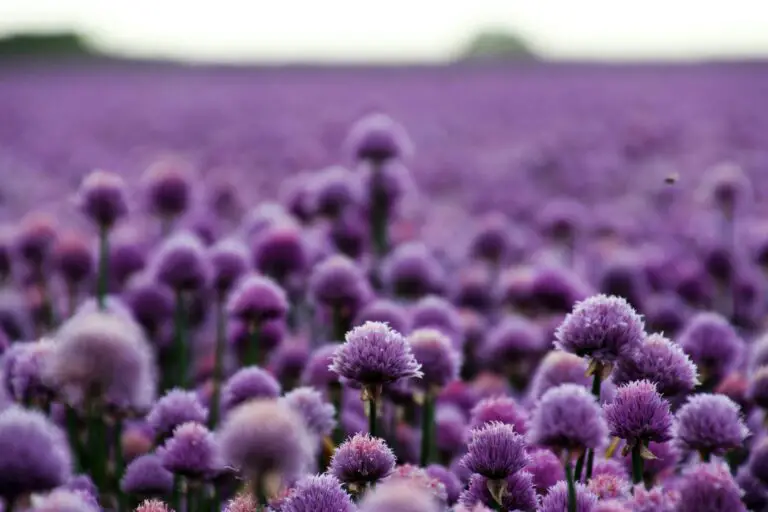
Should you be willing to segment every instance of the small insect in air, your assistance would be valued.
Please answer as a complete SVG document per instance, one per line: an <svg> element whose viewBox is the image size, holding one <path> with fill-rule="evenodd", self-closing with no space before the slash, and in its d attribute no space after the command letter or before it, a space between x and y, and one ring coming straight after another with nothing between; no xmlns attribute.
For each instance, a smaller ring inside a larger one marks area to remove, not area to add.
<svg viewBox="0 0 768 512"><path fill-rule="evenodd" d="M666 184L671 185L677 183L680 177L679 175L680 174L675 172L670 174L666 176L664 180Z"/></svg>

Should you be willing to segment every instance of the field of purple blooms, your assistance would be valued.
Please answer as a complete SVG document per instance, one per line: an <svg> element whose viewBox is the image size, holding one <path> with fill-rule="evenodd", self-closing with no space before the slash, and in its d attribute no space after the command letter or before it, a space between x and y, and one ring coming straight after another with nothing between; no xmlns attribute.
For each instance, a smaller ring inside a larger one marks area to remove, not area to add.
<svg viewBox="0 0 768 512"><path fill-rule="evenodd" d="M609 66L585 65L456 66L441 68L235 69L106 64L49 66L15 65L0 69L0 389L0 495L3 512L728 512L768 510L768 286L768 75L768 65Z"/></svg>

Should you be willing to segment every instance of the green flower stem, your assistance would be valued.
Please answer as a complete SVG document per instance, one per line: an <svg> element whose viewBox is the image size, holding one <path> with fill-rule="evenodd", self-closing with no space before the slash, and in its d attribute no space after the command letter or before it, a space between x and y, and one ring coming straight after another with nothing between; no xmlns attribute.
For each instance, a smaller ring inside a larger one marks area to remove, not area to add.
<svg viewBox="0 0 768 512"><path fill-rule="evenodd" d="M187 338L187 309L184 291L177 291L176 296L175 319L174 317L175 336L173 352L175 356L175 385L182 388L186 387L187 382L187 374L189 362L189 350Z"/></svg>
<svg viewBox="0 0 768 512"><path fill-rule="evenodd" d="M99 265L97 283L97 305L100 310L106 309L106 298L108 291L109 263L109 227L105 225L99 227Z"/></svg>
<svg viewBox="0 0 768 512"><path fill-rule="evenodd" d="M223 296L216 301L216 337L212 386L212 391L211 406L209 414L209 427L212 431L217 426L220 412L220 402L221 388L223 376L223 359L226 342L226 317Z"/></svg>
<svg viewBox="0 0 768 512"><path fill-rule="evenodd" d="M434 462L435 442L435 395L432 391L427 391L424 396L424 400L422 410L422 427L421 454L420 463L423 468Z"/></svg>
<svg viewBox="0 0 768 512"><path fill-rule="evenodd" d="M335 446L339 446L344 440L344 433L341 420L343 407L343 388L339 382L334 382L329 384L329 388L328 388L330 399L335 409L336 421L336 425L333 431L332 438Z"/></svg>
<svg viewBox="0 0 768 512"><path fill-rule="evenodd" d="M566 473L566 477L568 489L568 512L576 512L577 508L576 490L574 477L572 465L569 456L565 466Z"/></svg>
<svg viewBox="0 0 768 512"><path fill-rule="evenodd" d="M97 487L102 490L106 488L106 471L108 456L107 427L103 413L103 409L100 405L99 400L91 398L88 402L88 447L91 475Z"/></svg>
<svg viewBox="0 0 768 512"><path fill-rule="evenodd" d="M591 390L597 401L600 402L602 378L602 368L598 368L593 375L592 388ZM595 454L594 449L588 449L586 456L586 470L585 481L589 481L592 476Z"/></svg>
<svg viewBox="0 0 768 512"><path fill-rule="evenodd" d="M76 472L79 473L84 470L83 461L83 454L82 445L80 437L80 422L76 411L72 406L66 405L66 424L69 443L73 453L74 464Z"/></svg>
<svg viewBox="0 0 768 512"><path fill-rule="evenodd" d="M114 459L113 489L116 497L117 512L121 512L125 510L126 497L120 488L120 484L125 468L125 463L122 448L122 443L123 421L122 417L117 415L112 430L112 444Z"/></svg>
<svg viewBox="0 0 768 512"><path fill-rule="evenodd" d="M633 483L638 484L643 482L643 475L644 467L643 459L641 453L642 448L642 444L636 443L632 450L632 469Z"/></svg>
<svg viewBox="0 0 768 512"><path fill-rule="evenodd" d="M249 340L246 348L243 366L251 366L260 365L262 361L262 354L260 348L260 325L256 322L252 322L249 326Z"/></svg>

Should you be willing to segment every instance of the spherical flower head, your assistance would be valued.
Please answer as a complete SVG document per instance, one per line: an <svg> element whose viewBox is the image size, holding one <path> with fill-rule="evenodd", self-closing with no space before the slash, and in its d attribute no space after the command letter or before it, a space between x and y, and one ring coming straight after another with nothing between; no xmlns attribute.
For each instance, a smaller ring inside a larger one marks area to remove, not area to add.
<svg viewBox="0 0 768 512"><path fill-rule="evenodd" d="M536 324L524 318L515 316L510 316L501 320L489 333L482 350L483 358L490 366L504 370L514 368L523 362L547 351L547 347L542 332Z"/></svg>
<svg viewBox="0 0 768 512"><path fill-rule="evenodd" d="M732 477L727 467L720 463L694 465L686 471L677 489L680 495L680 500L677 511L682 512L696 512L747 511L741 500L741 490Z"/></svg>
<svg viewBox="0 0 768 512"><path fill-rule="evenodd" d="M12 355L12 364L7 367L5 377L10 380L12 395L17 402L23 403L33 401L37 399L49 399L54 396L54 392L48 380L45 372L55 345L54 341L44 338L37 342L18 344Z"/></svg>
<svg viewBox="0 0 768 512"><path fill-rule="evenodd" d="M481 219L480 225L470 241L470 253L473 257L493 263L499 263L504 261L509 254L512 248L512 244L509 220L501 213L495 212Z"/></svg>
<svg viewBox="0 0 768 512"><path fill-rule="evenodd" d="M369 161L375 163L379 163L394 159L401 159L407 157L413 151L412 144L404 128L390 117L382 113L374 113L366 116L357 121L352 127L347 137L345 144L349 151L356 160Z"/></svg>
<svg viewBox="0 0 768 512"><path fill-rule="evenodd" d="M593 510L593 512L632 512L628 505L621 501L617 500L609 499L611 500L600 500L597 504Z"/></svg>
<svg viewBox="0 0 768 512"><path fill-rule="evenodd" d="M417 488L425 490L431 493L438 502L443 503L447 503L448 498L446 489L440 480L430 476L425 469L420 467L409 464L404 464L396 467L390 475L384 479L383 483L387 484L399 481L407 482Z"/></svg>
<svg viewBox="0 0 768 512"><path fill-rule="evenodd" d="M478 265L474 265L460 270L451 292L452 300L459 308L473 310L479 312L486 312L495 307L498 301L498 295L493 287L489 287L488 283L492 282L492 273L486 266Z"/></svg>
<svg viewBox="0 0 768 512"><path fill-rule="evenodd" d="M397 479L382 483L366 494L361 501L359 507L359 512L442 512L446 507L428 490L407 480Z"/></svg>
<svg viewBox="0 0 768 512"><path fill-rule="evenodd" d="M328 471L342 482L349 485L361 485L378 482L389 475L395 468L395 457L393 452L382 439L359 433L350 438L338 447L332 458Z"/></svg>
<svg viewBox="0 0 768 512"><path fill-rule="evenodd" d="M626 479L617 477L616 475L603 474L592 477L587 486L590 492L596 495L600 500L615 499L626 499L630 497L630 484Z"/></svg>
<svg viewBox="0 0 768 512"><path fill-rule="evenodd" d="M604 406L604 414L612 436L626 440L629 446L642 445L648 441L664 442L671 438L673 421L669 404L658 392L654 383L646 380L629 382L619 387L613 402Z"/></svg>
<svg viewBox="0 0 768 512"><path fill-rule="evenodd" d="M732 370L739 361L743 350L743 342L728 321L718 314L705 312L698 314L691 319L679 336L678 342L683 349L697 366L701 374L703 381L718 381Z"/></svg>
<svg viewBox="0 0 768 512"><path fill-rule="evenodd" d="M737 404L723 395L699 394L690 397L687 402L676 413L675 436L683 448L702 453L719 455L740 446L750 433L742 420L740 410Z"/></svg>
<svg viewBox="0 0 768 512"><path fill-rule="evenodd" d="M438 292L442 288L445 277L442 267L426 246L419 242L409 242L396 247L386 260L383 269L384 279L391 292L394 296L410 300L416 300L429 294Z"/></svg>
<svg viewBox="0 0 768 512"><path fill-rule="evenodd" d="M281 507L281 512L355 512L356 508L349 495L345 492L337 478L332 475L325 474L306 477L298 481Z"/></svg>
<svg viewBox="0 0 768 512"><path fill-rule="evenodd" d="M595 449L601 445L607 437L608 431L601 409L590 392L580 385L564 384L546 391L533 411L529 427L529 438L532 444L548 447L556 451L567 450L579 452L585 449Z"/></svg>
<svg viewBox="0 0 768 512"><path fill-rule="evenodd" d="M300 229L292 222L280 222L268 228L257 237L252 248L252 254L254 266L258 271L275 279L282 283L290 276L301 273L307 266L309 258Z"/></svg>
<svg viewBox="0 0 768 512"><path fill-rule="evenodd" d="M205 257L205 248L199 237L190 233L182 232L171 236L163 242L154 258L154 271L157 281L164 284L177 292L186 291L195 291L205 288L209 281L211 272L208 261Z"/></svg>
<svg viewBox="0 0 768 512"><path fill-rule="evenodd" d="M359 326L369 321L386 323L393 329L398 332L404 333L410 331L410 321L405 308L398 303L387 299L377 299L368 303L358 314L353 325Z"/></svg>
<svg viewBox="0 0 768 512"><path fill-rule="evenodd" d="M320 438L330 435L336 424L334 406L325 401L321 392L311 387L301 387L293 390L286 394L281 400L296 412L302 417L310 433Z"/></svg>
<svg viewBox="0 0 768 512"><path fill-rule="evenodd" d="M150 212L161 217L172 218L184 213L187 209L191 199L192 173L187 163L178 158L167 157L156 162L147 169L142 177L146 198L147 206Z"/></svg>
<svg viewBox="0 0 768 512"><path fill-rule="evenodd" d="M714 206L719 209L728 217L732 216L739 205L748 200L752 190L752 185L749 179L740 166L730 162L724 162L714 167L708 171L705 182L705 187Z"/></svg>
<svg viewBox="0 0 768 512"><path fill-rule="evenodd" d="M448 337L436 329L422 328L412 332L408 337L413 355L420 365L423 376L419 384L428 389L441 389L450 382L457 379L461 363L461 356Z"/></svg>
<svg viewBox="0 0 768 512"><path fill-rule="evenodd" d="M751 376L748 391L749 398L757 405L763 409L768 409L768 366L764 366L760 368Z"/></svg>
<svg viewBox="0 0 768 512"><path fill-rule="evenodd" d="M174 299L172 291L165 286L156 282L146 276L139 276L132 280L124 296L134 318L145 330L151 336L155 336L171 317L174 310Z"/></svg>
<svg viewBox="0 0 768 512"><path fill-rule="evenodd" d="M535 491L531 474L525 471L521 471L507 477L500 482L501 490L501 510L514 510L534 512L537 508L538 499ZM494 508L499 506L488 488L494 484L485 477L477 474L471 477L468 488L461 494L460 503L467 508L479 503Z"/></svg>
<svg viewBox="0 0 768 512"><path fill-rule="evenodd" d="M81 493L88 495L95 501L98 499L98 489L89 475L81 475L73 475L66 484L60 488Z"/></svg>
<svg viewBox="0 0 768 512"><path fill-rule="evenodd" d="M574 200L566 198L557 198L546 203L540 212L537 220L542 232L556 241L570 240L574 238L583 225L587 213L584 205Z"/></svg>
<svg viewBox="0 0 768 512"><path fill-rule="evenodd" d="M421 366L414 357L410 346L404 337L384 323L368 322L362 326L353 328L346 336L346 342L335 352L330 369L340 376L364 386L376 386L391 383L401 379L422 378Z"/></svg>
<svg viewBox="0 0 768 512"><path fill-rule="evenodd" d="M526 445L525 438L516 432L513 426L497 422L491 422L471 431L471 437L468 447L468 452L463 459L463 465L474 473L478 473L490 479L503 479L519 471L525 467L529 460L526 453Z"/></svg>
<svg viewBox="0 0 768 512"><path fill-rule="evenodd" d="M148 407L154 399L156 380L156 369L152 351L140 327L122 316L105 313L94 312L75 315L63 325L55 335L56 344L50 357L47 370L51 380L71 403L80 403L95 390L112 405L142 410Z"/></svg>
<svg viewBox="0 0 768 512"><path fill-rule="evenodd" d="M63 489L57 489L52 492L41 499L30 509L34 512L97 512L101 510L93 497L85 493Z"/></svg>
<svg viewBox="0 0 768 512"><path fill-rule="evenodd" d="M435 441L437 448L441 453L448 454L459 454L463 452L465 448L468 435L467 422L466 418L461 410L454 406L444 404L438 406L435 413L436 435Z"/></svg>
<svg viewBox="0 0 768 512"><path fill-rule="evenodd" d="M271 279L260 275L251 275L241 281L230 297L228 305L228 310L231 315L249 324L257 325L266 321L283 318L288 311L289 305L285 291Z"/></svg>
<svg viewBox="0 0 768 512"><path fill-rule="evenodd" d="M763 439L752 448L748 464L749 469L752 475L761 481L764 485L768 485L768 439Z"/></svg>
<svg viewBox="0 0 768 512"><path fill-rule="evenodd" d="M153 499L151 500L145 500L136 508L135 512L175 512L171 509L163 502L159 500Z"/></svg>
<svg viewBox="0 0 768 512"><path fill-rule="evenodd" d="M208 410L204 407L196 393L180 389L173 389L168 392L155 403L146 418L147 422L154 432L157 439L164 439L172 434L177 427L185 423L192 422L204 424L208 417Z"/></svg>
<svg viewBox="0 0 768 512"><path fill-rule="evenodd" d="M48 260L57 236L56 224L54 219L47 214L36 212L25 215L21 222L21 225L16 233L14 244L18 253L23 260L34 267L38 267Z"/></svg>
<svg viewBox="0 0 768 512"><path fill-rule="evenodd" d="M120 487L123 492L139 496L160 496L169 495L173 487L173 474L163 466L161 458L155 454L147 454L138 457L129 463L121 480Z"/></svg>
<svg viewBox="0 0 768 512"><path fill-rule="evenodd" d="M347 316L355 316L360 309L370 299L372 292L363 271L353 260L341 255L334 255L326 259L313 268L309 284L310 294L316 304L335 310Z"/></svg>
<svg viewBox="0 0 768 512"><path fill-rule="evenodd" d="M626 357L639 347L645 336L643 320L624 298L598 295L576 304L573 312L567 315L563 323L556 331L556 347L583 357L587 357L600 364L612 363L620 357Z"/></svg>
<svg viewBox="0 0 768 512"><path fill-rule="evenodd" d="M97 225L104 228L110 228L121 218L125 216L128 212L126 189L123 179L115 173L100 170L96 170L87 175L81 184L78 194L78 201L81 211L93 222Z"/></svg>
<svg viewBox="0 0 768 512"><path fill-rule="evenodd" d="M158 454L161 460L163 467L175 474L192 478L203 478L213 475L222 465L220 461L219 447L213 435L204 425L194 422L189 422L181 425L175 429L173 434L158 450Z"/></svg>
<svg viewBox="0 0 768 512"><path fill-rule="evenodd" d="M232 239L227 239L214 244L208 251L208 255L212 272L212 280L214 289L222 296L226 295L234 286L241 277L247 273L250 264L249 259L249 255L247 247L239 241Z"/></svg>
<svg viewBox="0 0 768 512"><path fill-rule="evenodd" d="M696 366L679 346L660 334L652 334L646 338L632 354L619 359L612 373L612 379L615 384L620 386L629 382L645 379L655 383L659 393L666 397L672 397L692 391L698 383L698 374Z"/></svg>
<svg viewBox="0 0 768 512"><path fill-rule="evenodd" d="M7 500L26 494L47 491L66 483L71 475L71 455L64 435L56 426L40 413L15 406L11 406L0 413L0 450L3 456L0 460L0 496Z"/></svg>
<svg viewBox="0 0 768 512"><path fill-rule="evenodd" d="M543 359L536 370L530 386L530 394L533 399L538 399L551 389L566 383L573 384L585 387L590 385L591 379L586 374L588 367L587 363L579 356L559 350L555 350L548 353Z"/></svg>
<svg viewBox="0 0 768 512"><path fill-rule="evenodd" d="M444 487L446 494L446 500L449 505L453 505L458 499L462 491L463 485L457 476L447 468L438 464L434 464L429 466L425 469L427 476L439 482Z"/></svg>
<svg viewBox="0 0 768 512"><path fill-rule="evenodd" d="M54 247L53 254L54 263L60 274L68 284L73 285L79 284L88 278L93 274L94 266L94 259L89 241L82 236L74 233L68 233L61 236Z"/></svg>
<svg viewBox="0 0 768 512"><path fill-rule="evenodd" d="M346 209L359 203L361 198L360 184L357 175L342 167L332 167L321 172L313 182L312 209L316 214L333 219L342 214Z"/></svg>
<svg viewBox="0 0 768 512"><path fill-rule="evenodd" d="M749 510L763 510L768 503L768 490L763 482L755 477L748 468L743 466L738 471L735 480L743 492L742 501Z"/></svg>
<svg viewBox="0 0 768 512"><path fill-rule="evenodd" d="M277 347L275 351L270 354L268 361L268 367L282 385L286 388L291 388L299 381L303 372L310 354L310 348L307 342L301 339L289 339Z"/></svg>
<svg viewBox="0 0 768 512"><path fill-rule="evenodd" d="M649 292L648 282L639 261L635 258L623 256L607 263L600 276L598 289L604 294L623 297L635 308L642 310Z"/></svg>
<svg viewBox="0 0 768 512"><path fill-rule="evenodd" d="M109 264L110 282L119 288L125 285L130 278L145 268L147 263L147 254L146 247L135 239L122 236L111 236L109 246Z"/></svg>
<svg viewBox="0 0 768 512"><path fill-rule="evenodd" d="M334 354L339 345L335 344L325 344L315 349L310 356L304 369L301 378L301 384L307 386L314 386L320 389L325 389L330 385L338 383L338 375L329 368L332 363Z"/></svg>
<svg viewBox="0 0 768 512"><path fill-rule="evenodd" d="M536 449L528 451L529 459L529 463L524 470L531 474L534 487L539 495L543 495L547 493L548 489L559 481L565 479L565 472L561 461L553 452L547 449Z"/></svg>
<svg viewBox="0 0 768 512"><path fill-rule="evenodd" d="M413 307L411 311L411 328L415 329L428 327L437 329L451 337L458 349L463 344L463 331L461 318L457 309L447 300L441 297L435 296L427 296L418 301Z"/></svg>
<svg viewBox="0 0 768 512"><path fill-rule="evenodd" d="M568 487L565 481L560 481L552 487L542 501L539 510L541 512L563 512L569 510L568 505ZM593 512L598 503L598 497L582 484L577 482L575 485L576 489L576 512Z"/></svg>
<svg viewBox="0 0 768 512"><path fill-rule="evenodd" d="M218 437L224 460L249 478L273 474L285 479L297 476L306 468L314 452L314 443L301 418L291 409L275 400L262 399L249 401L229 413L226 417L218 433Z"/></svg>
<svg viewBox="0 0 768 512"><path fill-rule="evenodd" d="M510 425L514 427L515 431L523 435L527 434L528 428L529 414L513 397L498 396L481 400L471 411L470 428L474 429L494 421Z"/></svg>
<svg viewBox="0 0 768 512"><path fill-rule="evenodd" d="M648 332L661 333L674 339L685 324L690 313L687 307L678 296L672 293L665 294L651 297L644 305L643 313L644 312L646 327Z"/></svg>
<svg viewBox="0 0 768 512"><path fill-rule="evenodd" d="M549 265L544 267L536 269L530 284L530 298L535 312L551 314L566 313L571 311L578 302L587 298L589 294L589 289L586 283L571 269Z"/></svg>
<svg viewBox="0 0 768 512"><path fill-rule="evenodd" d="M275 398L279 397L281 393L281 387L278 381L268 372L256 366L252 366L240 369L227 380L222 389L222 409L226 411L230 410L250 400L256 399Z"/></svg>
<svg viewBox="0 0 768 512"><path fill-rule="evenodd" d="M613 459L597 458L594 462L593 473L593 477L596 476L605 474L628 480L630 474L624 466L619 460Z"/></svg>

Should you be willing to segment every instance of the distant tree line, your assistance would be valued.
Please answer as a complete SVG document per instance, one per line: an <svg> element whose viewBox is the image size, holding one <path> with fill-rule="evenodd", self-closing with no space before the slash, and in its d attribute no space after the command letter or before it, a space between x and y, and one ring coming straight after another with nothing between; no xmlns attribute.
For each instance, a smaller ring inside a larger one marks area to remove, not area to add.
<svg viewBox="0 0 768 512"><path fill-rule="evenodd" d="M460 58L466 60L531 60L536 58L536 54L524 39L513 33L505 31L493 30L480 32L469 42L461 53Z"/></svg>
<svg viewBox="0 0 768 512"><path fill-rule="evenodd" d="M21 56L81 56L94 55L94 53L81 36L75 33L63 32L61 33L33 34L23 33L0 37L0 57Z"/></svg>

